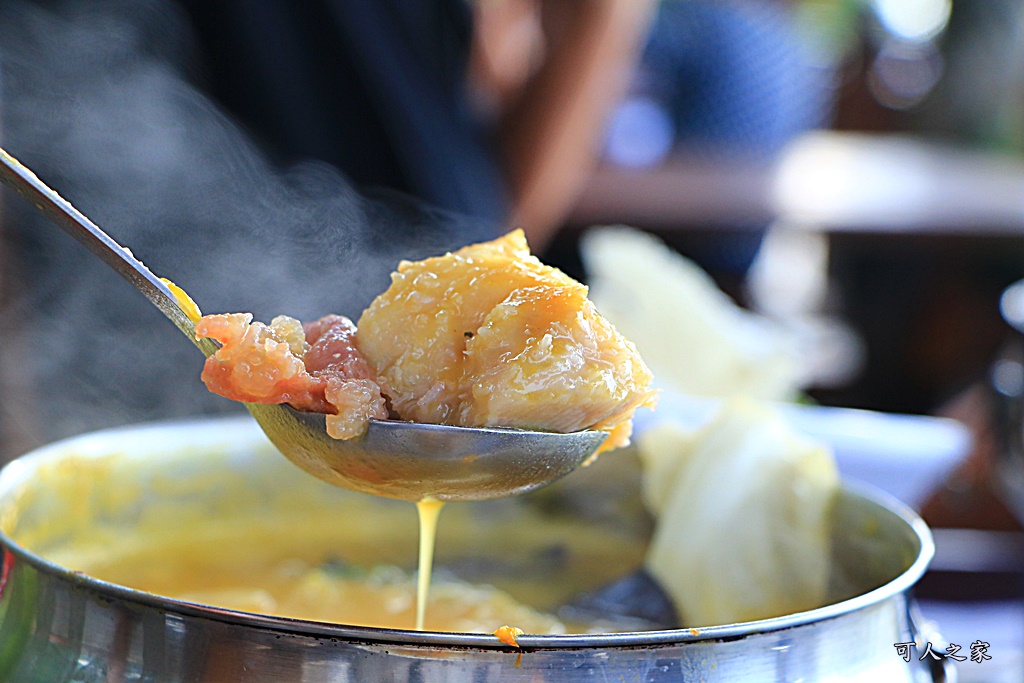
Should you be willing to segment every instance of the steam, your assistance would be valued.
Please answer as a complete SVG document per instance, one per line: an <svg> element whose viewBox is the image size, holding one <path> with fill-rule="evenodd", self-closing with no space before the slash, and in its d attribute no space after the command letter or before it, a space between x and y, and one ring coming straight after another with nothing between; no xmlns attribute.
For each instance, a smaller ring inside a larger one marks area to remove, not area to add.
<svg viewBox="0 0 1024 683"><path fill-rule="evenodd" d="M286 169L273 168L247 135L185 78L191 67L189 34L182 14L167 0L80 0L41 7L23 2L5 2L0 10L0 141L10 151L156 272L175 281L193 296L204 312L251 311L263 321L283 312L305 320L336 312L354 317L384 288L399 258L418 258L495 236L496 227L430 209L396 194L359 192L335 169L314 161ZM0 459L42 442L100 427L146 420L234 410L238 407L208 393L198 379L202 358L155 309L109 269L11 193L3 201L4 309L0 324L2 393Z"/></svg>

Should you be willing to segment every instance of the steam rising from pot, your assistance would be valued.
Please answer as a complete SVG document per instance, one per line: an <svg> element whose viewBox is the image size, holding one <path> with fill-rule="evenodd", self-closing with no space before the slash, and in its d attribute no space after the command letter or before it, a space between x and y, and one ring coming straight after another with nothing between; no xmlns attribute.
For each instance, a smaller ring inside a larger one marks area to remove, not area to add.
<svg viewBox="0 0 1024 683"><path fill-rule="evenodd" d="M398 258L418 258L497 235L495 226L437 211L387 191L359 192L334 168L314 161L281 170L271 165L251 139L189 81L192 65L188 27L182 15L166 0L76 0L45 5L9 1L0 8L0 138L4 146L156 272L177 281L207 311L249 310L265 321L281 312L307 319L334 312L355 316L385 286ZM19 199L3 197L3 314L0 318L0 382L0 460L54 438L115 424L237 409L208 393L198 379L201 359L156 310L111 271Z"/></svg>

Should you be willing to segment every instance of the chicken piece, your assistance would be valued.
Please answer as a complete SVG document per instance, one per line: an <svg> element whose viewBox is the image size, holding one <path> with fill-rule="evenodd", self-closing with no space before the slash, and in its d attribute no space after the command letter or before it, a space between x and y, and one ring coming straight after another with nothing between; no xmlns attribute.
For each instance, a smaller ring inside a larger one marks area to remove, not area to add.
<svg viewBox="0 0 1024 683"><path fill-rule="evenodd" d="M355 328L351 321L341 316L329 316L307 326L305 330L297 320L284 316L276 317L270 325L253 321L250 313L207 315L196 323L196 337L216 339L222 347L206 361L201 377L211 391L237 401L274 404L288 403L298 410L325 413L328 434L338 439L352 438L364 433L370 419L388 419L388 411L379 386L374 382L372 370L353 344Z"/></svg>
<svg viewBox="0 0 1024 683"><path fill-rule="evenodd" d="M444 256L400 264L389 288L361 316L355 342L375 371L377 380L396 412L404 419L468 426L497 426L568 432L594 427L611 433L603 450L628 443L631 417L638 406L653 403L652 377L632 344L619 335L586 298L588 288L530 254L522 231L515 231L494 241L470 246Z"/></svg>

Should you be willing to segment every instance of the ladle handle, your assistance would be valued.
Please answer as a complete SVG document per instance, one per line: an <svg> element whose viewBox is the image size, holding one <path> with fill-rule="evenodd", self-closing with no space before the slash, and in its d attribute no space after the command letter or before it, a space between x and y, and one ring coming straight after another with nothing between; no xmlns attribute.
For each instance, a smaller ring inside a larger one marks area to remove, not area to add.
<svg viewBox="0 0 1024 683"><path fill-rule="evenodd" d="M42 213L71 236L77 240L146 296L161 312L207 356L215 352L216 344L208 339L196 340L194 323L183 310L170 289L127 249L119 244L6 151L0 147L0 180L30 202Z"/></svg>

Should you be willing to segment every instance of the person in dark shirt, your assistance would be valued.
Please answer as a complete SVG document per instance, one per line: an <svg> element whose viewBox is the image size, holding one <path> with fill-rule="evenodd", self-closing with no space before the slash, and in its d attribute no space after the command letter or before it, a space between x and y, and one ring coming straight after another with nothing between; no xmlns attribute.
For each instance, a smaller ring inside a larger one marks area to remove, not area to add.
<svg viewBox="0 0 1024 683"><path fill-rule="evenodd" d="M290 164L309 159L323 160L342 170L357 186L382 186L406 193L435 206L500 223L507 215L507 203L498 163L486 143L485 131L469 106L465 79L472 36L472 9L462 0L260 0L180 0L195 30L201 62L202 87L239 119L277 163Z"/></svg>

